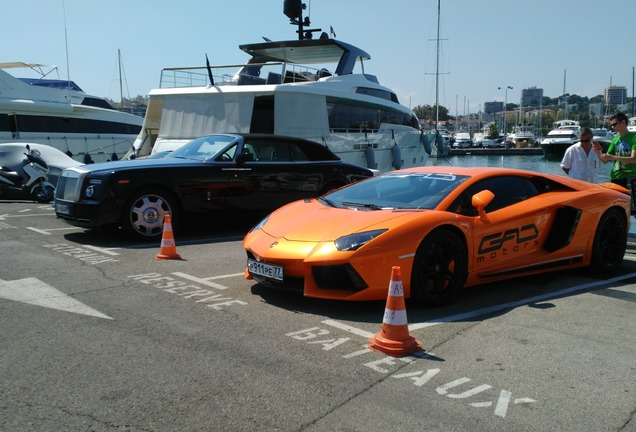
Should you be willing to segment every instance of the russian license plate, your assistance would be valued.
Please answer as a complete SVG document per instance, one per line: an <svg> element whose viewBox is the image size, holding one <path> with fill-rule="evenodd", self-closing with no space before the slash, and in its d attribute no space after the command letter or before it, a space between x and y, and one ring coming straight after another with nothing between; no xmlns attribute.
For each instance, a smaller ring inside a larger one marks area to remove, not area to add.
<svg viewBox="0 0 636 432"><path fill-rule="evenodd" d="M57 203L56 201L55 208L56 213L59 213L65 215L70 215L71 213L71 209L69 205L61 203Z"/></svg>
<svg viewBox="0 0 636 432"><path fill-rule="evenodd" d="M248 259L247 267L250 273L281 281L283 280L283 267L281 266L264 263L256 261L252 259Z"/></svg>

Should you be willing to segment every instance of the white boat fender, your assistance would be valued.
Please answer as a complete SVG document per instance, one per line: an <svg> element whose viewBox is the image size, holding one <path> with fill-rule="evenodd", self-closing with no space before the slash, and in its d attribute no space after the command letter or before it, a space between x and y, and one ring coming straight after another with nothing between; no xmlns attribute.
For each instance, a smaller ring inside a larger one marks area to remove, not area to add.
<svg viewBox="0 0 636 432"><path fill-rule="evenodd" d="M425 152L430 155L432 152L432 148L430 140L423 132L421 132L420 139L420 140L423 145Z"/></svg>
<svg viewBox="0 0 636 432"><path fill-rule="evenodd" d="M402 167L401 151L398 145L395 143L391 150L393 161L393 165L394 169L398 170Z"/></svg>
<svg viewBox="0 0 636 432"><path fill-rule="evenodd" d="M365 151L365 155L367 163L367 168L374 169L375 169L377 165L376 166L375 156L373 148L371 144L369 144L366 149Z"/></svg>

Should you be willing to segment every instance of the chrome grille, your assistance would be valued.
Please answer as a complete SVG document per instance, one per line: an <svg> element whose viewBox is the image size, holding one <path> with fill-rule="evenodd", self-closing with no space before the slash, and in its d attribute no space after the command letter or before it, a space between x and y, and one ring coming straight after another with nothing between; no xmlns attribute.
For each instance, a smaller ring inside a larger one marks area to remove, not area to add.
<svg viewBox="0 0 636 432"><path fill-rule="evenodd" d="M81 188L84 176L83 173L70 169L68 169L63 171L58 180L58 182L54 198L67 201L76 202L79 200L81 193Z"/></svg>

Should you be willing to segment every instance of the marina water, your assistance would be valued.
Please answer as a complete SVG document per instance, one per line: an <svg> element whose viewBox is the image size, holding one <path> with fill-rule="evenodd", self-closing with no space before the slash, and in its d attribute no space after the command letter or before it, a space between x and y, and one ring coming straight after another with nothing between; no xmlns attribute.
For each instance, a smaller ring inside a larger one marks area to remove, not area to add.
<svg viewBox="0 0 636 432"><path fill-rule="evenodd" d="M445 157L429 158L427 165L469 167L473 166L486 167L496 167L528 170L565 176L565 174L560 166L561 158L548 158L542 155L487 155L483 154L475 155L465 154L467 155L457 155ZM599 182L609 182L609 177L612 164L608 163L599 167Z"/></svg>

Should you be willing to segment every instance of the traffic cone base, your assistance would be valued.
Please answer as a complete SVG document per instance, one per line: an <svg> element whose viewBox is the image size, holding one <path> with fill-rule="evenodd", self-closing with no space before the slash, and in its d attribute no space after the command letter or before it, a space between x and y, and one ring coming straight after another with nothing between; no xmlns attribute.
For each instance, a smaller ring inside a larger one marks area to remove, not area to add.
<svg viewBox="0 0 636 432"><path fill-rule="evenodd" d="M409 333L401 277L401 270L399 266L393 266L386 307L381 331L376 333L374 337L369 339L370 343L369 348L393 356L398 357L408 355L414 352L422 350L421 344Z"/></svg>
<svg viewBox="0 0 636 432"><path fill-rule="evenodd" d="M164 221L160 252L156 255L156 259L175 259L179 260L183 258L177 253L172 229L171 220L171 215L166 215Z"/></svg>

